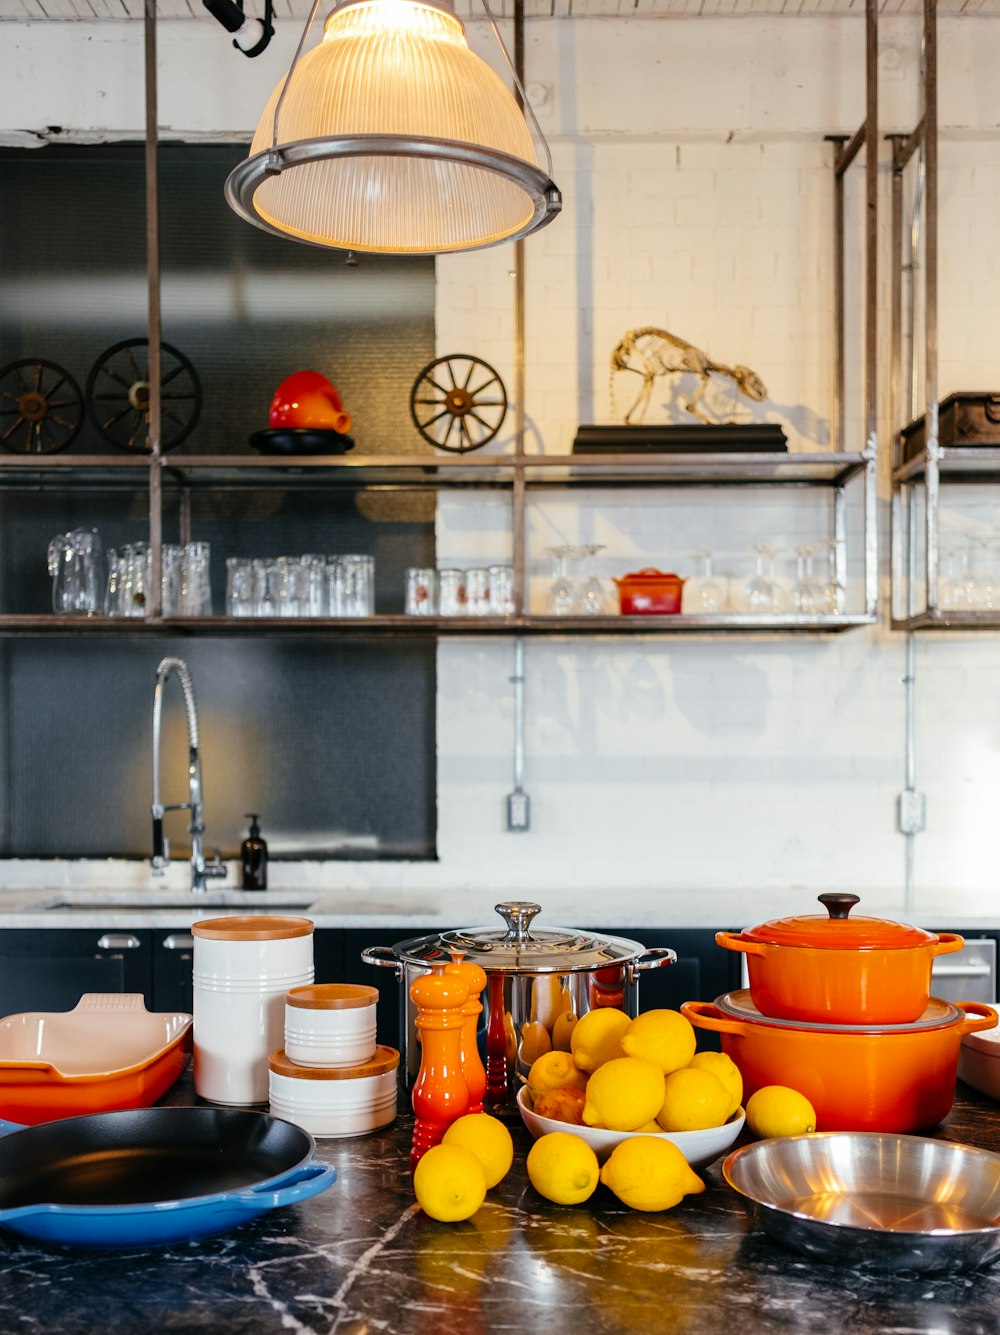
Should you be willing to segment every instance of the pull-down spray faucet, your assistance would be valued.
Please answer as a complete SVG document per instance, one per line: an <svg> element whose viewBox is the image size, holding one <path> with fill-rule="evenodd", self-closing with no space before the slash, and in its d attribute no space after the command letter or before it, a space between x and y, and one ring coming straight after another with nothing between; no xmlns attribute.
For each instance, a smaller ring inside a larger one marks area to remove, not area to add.
<svg viewBox="0 0 1000 1335"><path fill-rule="evenodd" d="M163 818L167 811L186 810L190 812L189 832L191 837L191 893L203 893L206 888L206 878L222 878L228 874L217 853L212 863L206 864L203 846L204 825L200 749L197 713L189 669L181 658L165 657L157 667L153 706L153 737L152 848L151 867L154 875L162 875L169 864L169 844L163 833ZM165 805L161 802L160 768L162 699L164 685L172 673L176 674L183 693L188 735L188 772L189 802Z"/></svg>

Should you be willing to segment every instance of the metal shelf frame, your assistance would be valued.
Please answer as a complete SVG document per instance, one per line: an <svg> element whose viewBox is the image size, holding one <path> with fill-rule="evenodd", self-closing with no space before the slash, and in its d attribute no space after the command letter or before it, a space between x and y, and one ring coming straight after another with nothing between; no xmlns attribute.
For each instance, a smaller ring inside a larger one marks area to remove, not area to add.
<svg viewBox="0 0 1000 1335"><path fill-rule="evenodd" d="M836 633L876 621L878 573L875 383L877 271L877 0L866 0L865 119L852 137L830 137L834 147L833 182L835 382L831 416L834 450L811 452L550 455L525 452L524 380L525 266L523 242L514 243L515 426L513 452L505 455L376 455L300 456L167 454L163 452L160 392L161 327L159 234L156 2L145 0L146 224L148 290L149 452L142 455L0 456L0 490L127 490L147 493L152 585L144 619L46 615L0 615L0 635L135 635L160 634L335 636L405 635L582 637ZM166 619L161 616L160 581L164 499L179 496L181 541L191 537L191 497L194 491L317 490L433 491L491 489L509 494L515 615L504 618L431 618L384 615L356 619L318 618L310 621L222 617ZM527 556L526 511L531 498L548 491L636 488L820 488L830 492L838 579L846 585L848 509L860 493L863 516L863 608L854 614L741 614L565 618L530 615L524 612ZM864 446L854 453L845 449L845 177L862 153L865 161L864 314ZM523 6L515 16L516 39L522 40Z"/></svg>

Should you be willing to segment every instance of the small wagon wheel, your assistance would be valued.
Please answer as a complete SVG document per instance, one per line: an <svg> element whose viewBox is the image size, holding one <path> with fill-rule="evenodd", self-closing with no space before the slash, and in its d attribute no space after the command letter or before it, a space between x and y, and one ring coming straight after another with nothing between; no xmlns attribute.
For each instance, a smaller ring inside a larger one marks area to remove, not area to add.
<svg viewBox="0 0 1000 1335"><path fill-rule="evenodd" d="M86 384L86 396L91 419L104 437L118 448L132 452L149 450L149 416L150 398L148 338L121 341L103 352L90 371ZM201 410L202 396L200 382L190 361L171 344L162 341L160 390L161 406L161 449L166 451L180 444L193 430Z"/></svg>
<svg viewBox="0 0 1000 1335"><path fill-rule="evenodd" d="M23 454L48 454L62 451L77 437L83 422L83 397L77 383L70 373L55 363L42 359L21 359L10 363L0 371L0 444L4 449Z"/></svg>
<svg viewBox="0 0 1000 1335"><path fill-rule="evenodd" d="M496 370L481 359L466 355L452 355L436 359L421 371L411 391L410 404L411 416L421 436L434 446L451 452L462 453L481 448L495 438L504 420L508 404L505 387Z"/></svg>

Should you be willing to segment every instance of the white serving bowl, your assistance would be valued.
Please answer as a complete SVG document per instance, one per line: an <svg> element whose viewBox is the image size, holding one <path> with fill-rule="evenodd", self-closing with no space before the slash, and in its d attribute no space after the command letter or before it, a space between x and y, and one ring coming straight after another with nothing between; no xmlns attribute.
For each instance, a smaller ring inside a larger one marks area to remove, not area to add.
<svg viewBox="0 0 1000 1335"><path fill-rule="evenodd" d="M995 1100L1000 1101L1000 1026L963 1036L960 1044L957 1071L958 1078L980 1092Z"/></svg>
<svg viewBox="0 0 1000 1335"><path fill-rule="evenodd" d="M702 1130L683 1132L664 1132L657 1134L652 1138L671 1142L679 1148L692 1169L704 1168L714 1161L733 1144L743 1127L745 1120L745 1111L741 1106L723 1126ZM522 1086L517 1095L517 1102L522 1119L532 1136L536 1139L546 1134L561 1131L576 1135L593 1148L599 1161L603 1163L619 1143L646 1132L621 1132L569 1124L535 1114L532 1108L532 1098L526 1086Z"/></svg>

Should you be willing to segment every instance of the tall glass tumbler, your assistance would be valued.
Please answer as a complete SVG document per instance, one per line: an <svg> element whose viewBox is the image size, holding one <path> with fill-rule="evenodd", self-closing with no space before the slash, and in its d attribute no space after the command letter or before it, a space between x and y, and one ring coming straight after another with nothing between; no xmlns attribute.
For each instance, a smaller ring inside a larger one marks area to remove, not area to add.
<svg viewBox="0 0 1000 1335"><path fill-rule="evenodd" d="M338 557L334 572L333 586L334 590L335 615L343 617L366 617L374 614L374 557L360 554L345 554Z"/></svg>
<svg viewBox="0 0 1000 1335"><path fill-rule="evenodd" d="M436 616L438 606L437 591L437 571L433 568L407 568L406 573L405 596L404 610L407 615L422 616Z"/></svg>

